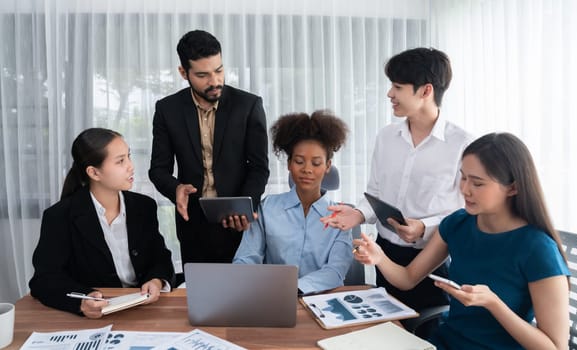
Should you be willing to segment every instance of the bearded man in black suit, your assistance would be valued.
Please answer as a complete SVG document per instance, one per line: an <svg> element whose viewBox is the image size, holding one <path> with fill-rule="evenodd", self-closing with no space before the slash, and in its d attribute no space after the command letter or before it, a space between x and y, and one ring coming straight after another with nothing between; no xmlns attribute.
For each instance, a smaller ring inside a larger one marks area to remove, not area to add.
<svg viewBox="0 0 577 350"><path fill-rule="evenodd" d="M199 205L198 197L250 196L256 211L269 176L268 159L268 145L266 121L262 100L259 96L225 85L220 43L212 34L201 30L195 30L184 35L176 46L181 63L179 71L183 79L187 80L190 87L157 101L153 124L153 141L149 177L159 192L176 204L176 228L181 250L182 263L191 262L231 262L242 237L242 232L250 226L246 216L235 216L222 223L208 223ZM175 161L178 169L177 177L173 176Z"/></svg>

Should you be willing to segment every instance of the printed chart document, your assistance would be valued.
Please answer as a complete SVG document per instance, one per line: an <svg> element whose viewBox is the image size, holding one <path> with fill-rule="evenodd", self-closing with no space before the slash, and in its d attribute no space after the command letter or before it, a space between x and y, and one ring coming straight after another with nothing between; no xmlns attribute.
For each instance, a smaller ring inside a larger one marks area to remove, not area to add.
<svg viewBox="0 0 577 350"><path fill-rule="evenodd" d="M315 320L325 329L337 328L354 325L417 317L418 313L388 294L384 288L380 287L365 290L351 291L315 295L302 297L300 302L315 316Z"/></svg>
<svg viewBox="0 0 577 350"><path fill-rule="evenodd" d="M103 315L105 315L122 310L136 306L141 304L145 302L149 298L149 294L142 294L138 292L107 299L109 303L107 306L103 307L102 311Z"/></svg>
<svg viewBox="0 0 577 350"><path fill-rule="evenodd" d="M435 346L428 342L408 332L402 328L390 322L387 322L382 324L361 330L333 337L320 340L316 343L324 350L347 350L352 349L375 350L389 349L400 350L436 350Z"/></svg>
<svg viewBox="0 0 577 350"><path fill-rule="evenodd" d="M160 345L164 344L187 333L184 332L149 332L127 331L110 331L108 334L103 350L147 350Z"/></svg>
<svg viewBox="0 0 577 350"><path fill-rule="evenodd" d="M105 343L108 335L113 325L109 325L102 328L85 330L53 332L47 333L33 332L29 337L21 348L21 350L37 350L41 349L60 350L96 350L103 349Z"/></svg>
<svg viewBox="0 0 577 350"><path fill-rule="evenodd" d="M200 349L223 350L246 350L246 349L218 337L197 329L187 332L149 332L127 331L111 331L112 325L97 329L77 330L44 333L36 332L32 333L21 348L21 350L134 350L166 349L177 350L196 350Z"/></svg>
<svg viewBox="0 0 577 350"><path fill-rule="evenodd" d="M195 329L190 332L185 334L179 338L169 342L161 346L156 347L152 350L199 350L203 349L212 350L247 350L247 349L239 346L220 338L198 329Z"/></svg>

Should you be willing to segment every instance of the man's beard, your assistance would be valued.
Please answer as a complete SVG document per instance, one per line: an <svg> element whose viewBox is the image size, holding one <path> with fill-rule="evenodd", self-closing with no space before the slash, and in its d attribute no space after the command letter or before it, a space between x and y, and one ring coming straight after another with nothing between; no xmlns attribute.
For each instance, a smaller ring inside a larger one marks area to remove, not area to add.
<svg viewBox="0 0 577 350"><path fill-rule="evenodd" d="M189 81L189 84L194 94L200 97L206 101L212 103L214 103L218 101L222 95L222 93L223 85L211 86L203 91L196 90ZM211 97L213 96L208 95L208 93L214 90L217 89L221 91L221 94L216 97Z"/></svg>

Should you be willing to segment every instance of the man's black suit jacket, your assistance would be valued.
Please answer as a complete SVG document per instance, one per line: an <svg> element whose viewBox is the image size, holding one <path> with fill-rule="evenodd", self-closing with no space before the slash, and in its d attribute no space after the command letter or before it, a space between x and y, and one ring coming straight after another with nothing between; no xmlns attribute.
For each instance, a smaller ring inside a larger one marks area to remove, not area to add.
<svg viewBox="0 0 577 350"><path fill-rule="evenodd" d="M188 205L189 221L185 222L177 211L176 216L177 234L180 240L183 262L204 260L200 256L205 252L215 252L222 251L222 245L231 244L222 255L214 260L207 256L207 261L231 261L240 240L240 234L234 232L222 233L217 225L208 225L197 199L202 196L204 173L199 123L197 109L192 99L190 87L157 101L153 124L153 142L149 177L159 192L175 203L176 187L180 184L191 184L198 189L196 193L190 196ZM269 177L268 158L268 144L266 120L261 98L247 92L224 85L215 118L213 150L213 175L218 196L250 196L253 201L253 207L257 208ZM192 249L196 251L193 258L186 258ZM173 176L176 160L178 175ZM225 242L232 239L233 243Z"/></svg>
<svg viewBox="0 0 577 350"><path fill-rule="evenodd" d="M112 255L107 244L94 206L88 188L82 188L69 197L63 199L43 212L40 238L33 255L34 274L29 283L32 296L39 299L44 305L79 314L81 300L67 297L67 293L72 292L89 293L99 287L123 287L114 266ZM166 247L158 228L157 211L156 202L149 197L132 192L123 192L126 211L126 221L130 259L134 268L139 286L154 278L158 278L174 285L174 270L170 252Z"/></svg>

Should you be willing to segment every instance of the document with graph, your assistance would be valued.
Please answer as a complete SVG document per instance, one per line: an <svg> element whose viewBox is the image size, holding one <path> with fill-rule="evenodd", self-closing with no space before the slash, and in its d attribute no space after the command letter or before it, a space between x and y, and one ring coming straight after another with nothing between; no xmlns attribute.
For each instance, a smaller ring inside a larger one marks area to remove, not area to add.
<svg viewBox="0 0 577 350"><path fill-rule="evenodd" d="M20 350L38 350L42 349L61 350L96 350L103 349L107 340L108 335L113 325L109 325L103 328L82 330L66 331L44 333L40 332L33 332L28 338Z"/></svg>
<svg viewBox="0 0 577 350"><path fill-rule="evenodd" d="M156 350L192 350L201 349L224 350L247 350L222 338L210 334L199 329L195 329L189 332L147 332L111 330L112 325L97 329L75 330L52 332L33 332L22 346L21 350L133 350L137 349Z"/></svg>
<svg viewBox="0 0 577 350"><path fill-rule="evenodd" d="M193 330L184 334L180 337L173 340L160 346L154 347L153 350L198 350L202 349L219 350L247 350L246 348L242 347L223 339L198 329Z"/></svg>
<svg viewBox="0 0 577 350"><path fill-rule="evenodd" d="M384 288L380 287L363 290L349 291L335 293L321 294L302 297L299 301L314 315L315 319L323 328L328 329L363 324L417 317L418 313L388 294Z"/></svg>

